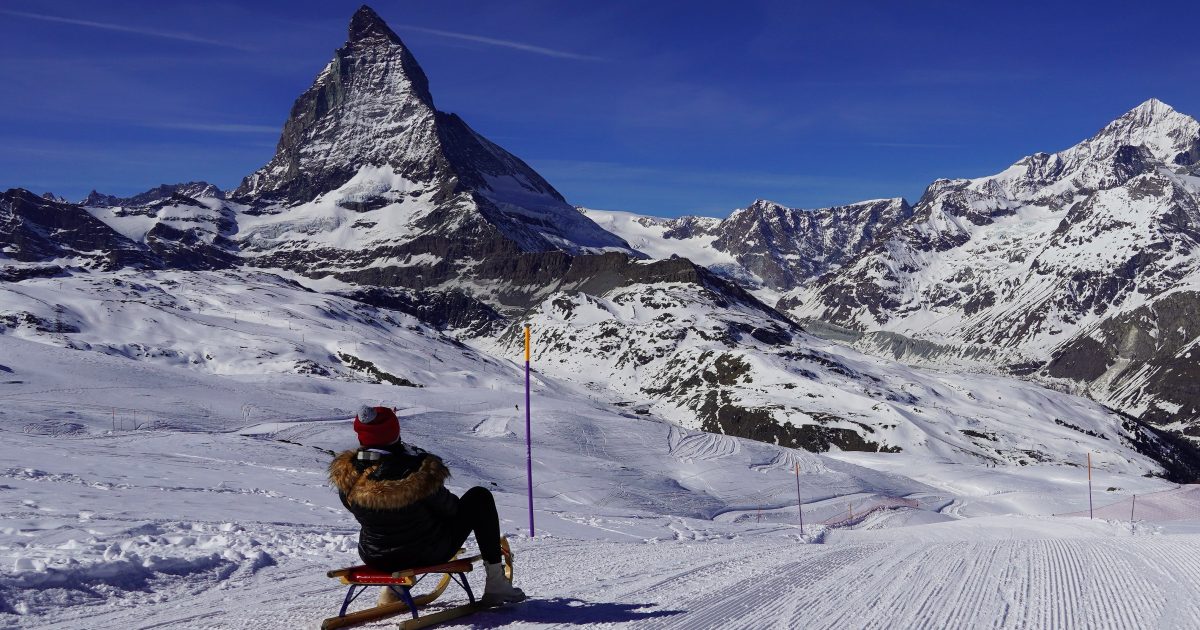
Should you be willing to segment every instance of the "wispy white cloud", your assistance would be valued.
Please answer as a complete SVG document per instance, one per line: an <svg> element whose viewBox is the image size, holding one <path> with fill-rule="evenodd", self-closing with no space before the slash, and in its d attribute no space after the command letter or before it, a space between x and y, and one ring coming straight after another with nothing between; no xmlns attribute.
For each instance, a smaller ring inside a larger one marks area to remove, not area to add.
<svg viewBox="0 0 1200 630"><path fill-rule="evenodd" d="M0 10L0 14L44 21L68 24L98 29L129 33L152 37L209 45L246 51L251 50L249 47L234 43L211 39L191 34L185 33L86 20L44 14L7 10Z"/></svg>
<svg viewBox="0 0 1200 630"><path fill-rule="evenodd" d="M519 42L457 32L441 30L409 25L398 25L399 29L423 33L489 45L508 48L555 58L585 61L605 61L600 57L548 48Z"/></svg>
<svg viewBox="0 0 1200 630"><path fill-rule="evenodd" d="M147 126L161 128L226 133L267 134L278 134L282 127L266 125L211 123L167 122L169 123L156 123Z"/></svg>

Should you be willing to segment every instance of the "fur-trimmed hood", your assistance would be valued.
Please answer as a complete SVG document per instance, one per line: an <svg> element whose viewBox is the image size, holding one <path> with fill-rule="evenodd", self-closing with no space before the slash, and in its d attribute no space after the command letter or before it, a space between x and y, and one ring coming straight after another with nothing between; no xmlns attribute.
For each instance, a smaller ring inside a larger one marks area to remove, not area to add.
<svg viewBox="0 0 1200 630"><path fill-rule="evenodd" d="M370 510L386 510L403 508L428 497L439 491L451 473L440 458L434 455L422 452L420 464L415 470L400 478L371 479L370 475L379 468L380 463L373 463L359 471L355 464L356 450L347 450L336 456L329 467L329 478L349 504Z"/></svg>

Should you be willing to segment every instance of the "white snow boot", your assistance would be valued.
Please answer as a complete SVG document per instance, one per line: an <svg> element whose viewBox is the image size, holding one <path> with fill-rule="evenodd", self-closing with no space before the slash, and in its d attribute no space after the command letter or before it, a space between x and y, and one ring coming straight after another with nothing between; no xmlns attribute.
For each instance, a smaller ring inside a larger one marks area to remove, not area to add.
<svg viewBox="0 0 1200 630"><path fill-rule="evenodd" d="M522 590L513 586L509 578L505 575L503 562L496 563L485 563L486 579L484 593L481 599L482 604L489 606L522 601L527 597Z"/></svg>

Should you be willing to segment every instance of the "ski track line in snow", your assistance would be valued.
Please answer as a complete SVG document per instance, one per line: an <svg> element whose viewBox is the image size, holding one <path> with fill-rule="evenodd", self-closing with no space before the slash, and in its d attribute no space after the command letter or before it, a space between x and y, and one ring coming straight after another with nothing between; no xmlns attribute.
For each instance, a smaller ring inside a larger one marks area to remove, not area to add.
<svg viewBox="0 0 1200 630"><path fill-rule="evenodd" d="M1180 587L1177 576L1178 569L1172 571L1172 565L1181 562L1184 574L1194 576L1200 575L1200 551L1194 548L1188 549L1185 554L1176 546L1156 541L1157 544L1145 544L1136 557L1146 562L1144 575L1154 574L1164 601L1160 622L1163 627L1200 627L1200 601L1194 594Z"/></svg>
<svg viewBox="0 0 1200 630"><path fill-rule="evenodd" d="M630 590L603 593L604 599L666 601L662 608L688 611L684 614L646 619L636 625L647 628L740 627L881 628L1089 628L1196 627L1200 621L1196 603L1199 552L1157 540L1051 540L894 544L847 543L799 548L792 544L749 550L674 571ZM1160 579L1144 577L1156 573Z"/></svg>
<svg viewBox="0 0 1200 630"><path fill-rule="evenodd" d="M806 548L809 553L798 553L795 543L768 549L761 549L737 558L724 561L729 571L704 572L706 590L692 593L682 592L677 580L661 583L656 589L668 594L678 607L688 611L686 615L660 618L642 625L649 628L762 627L789 627L795 614L796 600L785 594L811 588L825 577L855 564L872 551L884 547L858 545Z"/></svg>
<svg viewBox="0 0 1200 630"><path fill-rule="evenodd" d="M671 440L669 448L670 455L681 461L700 460L715 460L732 456L740 452L741 448L738 440L727 436L707 433L689 433L676 440ZM671 431L675 431L674 426Z"/></svg>

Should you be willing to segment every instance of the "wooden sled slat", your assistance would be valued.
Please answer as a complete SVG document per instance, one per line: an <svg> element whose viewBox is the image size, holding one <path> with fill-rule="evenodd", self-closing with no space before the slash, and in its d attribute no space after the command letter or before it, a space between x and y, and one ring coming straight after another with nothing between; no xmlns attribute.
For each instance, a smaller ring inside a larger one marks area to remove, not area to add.
<svg viewBox="0 0 1200 630"><path fill-rule="evenodd" d="M369 608L351 613L338 617L331 617L324 620L321 625L321 630L330 630L357 625L402 614L409 612L407 604L402 601L390 604Z"/></svg>
<svg viewBox="0 0 1200 630"><path fill-rule="evenodd" d="M472 603L429 614L423 615L416 619L411 619L403 621L399 625L400 630L417 630L421 628L425 628L461 617L489 608L481 603Z"/></svg>

